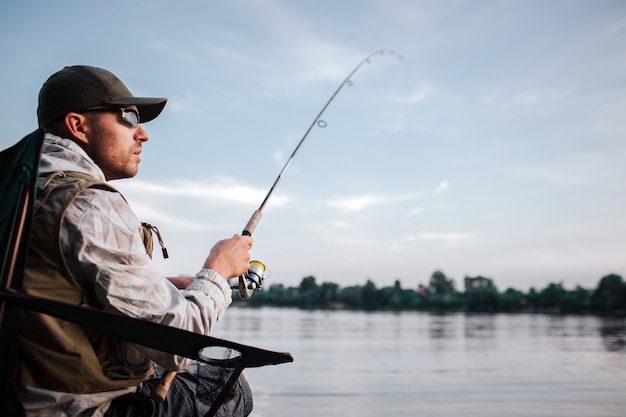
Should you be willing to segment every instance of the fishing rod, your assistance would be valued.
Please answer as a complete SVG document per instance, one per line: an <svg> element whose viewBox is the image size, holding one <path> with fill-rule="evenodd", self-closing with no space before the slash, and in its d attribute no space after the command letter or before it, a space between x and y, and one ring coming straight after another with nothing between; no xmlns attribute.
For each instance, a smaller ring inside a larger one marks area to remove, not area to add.
<svg viewBox="0 0 626 417"><path fill-rule="evenodd" d="M255 210L242 232L242 235L251 236L262 216L262 212L266 204L303 143L309 134L316 125L322 128L326 127L326 122L321 117L330 104L345 85L352 86L352 76L365 64L370 63L372 58L377 55L391 55L403 60L402 56L391 50L386 49L382 49L374 52L369 55L358 64L348 75L334 92L322 108L308 128L283 167L259 207ZM267 277L267 272L264 264L256 260L251 262L249 270L238 278L238 285L231 287L234 289L238 289L240 296L243 300L250 298L253 292L261 289L263 280Z"/></svg>
<svg viewBox="0 0 626 417"><path fill-rule="evenodd" d="M322 115L338 93L345 85L352 86L351 77L366 63L370 63L371 58L377 55L392 55L402 59L402 56L391 50L382 49L372 53L362 60L342 82L322 108L302 137L289 158L285 164L260 205L253 213L243 230L241 235L248 236L252 236L261 218L263 209L304 141L308 136L312 129L317 125L321 128L326 127L326 122L320 119ZM263 263L254 259L250 264L248 271L244 274L238 277L238 284L230 286L233 289L237 289L242 300L246 300L250 298L254 292L262 289L263 280L268 277L268 273L267 269ZM166 371L162 376L159 382L153 389L151 394L151 398L158 402L164 401L170 385L176 375L176 371Z"/></svg>

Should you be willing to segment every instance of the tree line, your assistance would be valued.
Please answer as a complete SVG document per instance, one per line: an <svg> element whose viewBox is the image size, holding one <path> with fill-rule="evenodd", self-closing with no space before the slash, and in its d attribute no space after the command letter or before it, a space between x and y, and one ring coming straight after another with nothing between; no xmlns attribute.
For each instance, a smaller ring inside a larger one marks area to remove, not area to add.
<svg viewBox="0 0 626 417"><path fill-rule="evenodd" d="M363 285L340 287L337 283L325 282L318 284L314 276L305 276L297 287L287 287L281 284L274 284L255 293L253 297L246 301L246 305L257 307L263 306L292 307L307 309L350 309L371 311L384 310L404 311L408 310L427 311L512 312L594 313L599 314L626 314L626 283L621 276L614 274L606 275L600 279L595 289L586 289L579 286L572 290L565 289L561 283L551 283L541 290L531 288L527 293L511 288L499 292L492 279L481 276L465 277L463 291L458 290L453 279L449 278L441 271L436 271L431 275L428 285L419 284L416 288L402 288L399 281L395 281L395 285L378 288L373 281L369 280Z"/></svg>

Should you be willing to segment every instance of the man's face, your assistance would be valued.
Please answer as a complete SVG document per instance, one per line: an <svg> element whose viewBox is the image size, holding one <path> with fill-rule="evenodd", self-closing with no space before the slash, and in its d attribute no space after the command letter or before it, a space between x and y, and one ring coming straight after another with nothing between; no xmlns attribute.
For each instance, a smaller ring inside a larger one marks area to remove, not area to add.
<svg viewBox="0 0 626 417"><path fill-rule="evenodd" d="M88 153L104 173L107 180L135 177L138 171L138 166L141 160L142 143L149 140L149 136L140 124L134 128L122 122L119 113L107 111L100 112L85 113L89 121L89 130L88 143L86 149Z"/></svg>

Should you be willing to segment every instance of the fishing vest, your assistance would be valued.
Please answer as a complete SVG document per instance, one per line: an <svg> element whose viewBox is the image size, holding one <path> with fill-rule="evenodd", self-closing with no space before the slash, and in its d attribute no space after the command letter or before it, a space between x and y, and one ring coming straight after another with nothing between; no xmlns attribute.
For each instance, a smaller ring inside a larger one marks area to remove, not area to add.
<svg viewBox="0 0 626 417"><path fill-rule="evenodd" d="M121 352L133 346L117 337L50 316L25 309L19 309L18 346L18 366L20 383L27 386L62 392L81 394L114 390L136 385L153 375L155 365L148 358L141 364L130 366L126 363ZM80 284L72 275L66 263L61 244L61 225L67 209L77 196L90 187L111 192L119 192L112 187L88 175L75 172L60 172L47 177L40 177L23 283L23 291L29 294L83 306L102 309L92 286ZM141 231L147 250L152 250L152 233L145 223Z"/></svg>

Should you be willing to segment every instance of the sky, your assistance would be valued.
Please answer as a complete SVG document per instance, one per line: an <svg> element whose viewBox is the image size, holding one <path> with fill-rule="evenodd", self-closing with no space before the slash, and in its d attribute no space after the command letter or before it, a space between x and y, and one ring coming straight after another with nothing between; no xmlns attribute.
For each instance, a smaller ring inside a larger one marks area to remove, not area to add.
<svg viewBox="0 0 626 417"><path fill-rule="evenodd" d="M441 271L462 290L465 276L491 277L498 289L544 289L550 282L593 289L603 276L613 273L626 277L626 3L622 1L532 0L513 1L361 0L304 2L295 0L176 1L144 0L107 2L0 0L0 149L9 146L36 128L37 93L46 78L66 65L94 65L113 71L136 96L168 97L168 104L159 118L144 125L151 138L144 146L139 174L135 178L112 182L126 197L139 218L160 227L171 258L153 260L165 276L190 275L198 271L214 242L241 232L309 126L342 82L370 54L375 53L349 80L322 115L325 127L314 125L264 209L254 236L253 258L265 263L272 276L265 282L296 286L307 276L342 286L363 285L369 279L382 288L399 280L404 289L427 283L433 271Z"/></svg>

